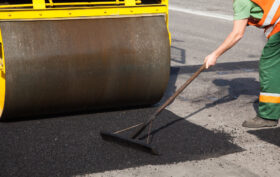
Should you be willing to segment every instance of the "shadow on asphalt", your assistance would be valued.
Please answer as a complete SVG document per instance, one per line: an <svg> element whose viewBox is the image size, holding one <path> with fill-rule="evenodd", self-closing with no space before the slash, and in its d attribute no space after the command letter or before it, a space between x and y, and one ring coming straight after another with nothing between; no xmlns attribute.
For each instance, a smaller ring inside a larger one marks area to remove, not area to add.
<svg viewBox="0 0 280 177"><path fill-rule="evenodd" d="M280 131L280 127L276 128L268 129L255 130L251 130L247 132L256 136L260 139L267 142L275 145L279 147L280 147L280 137L279 139Z"/></svg>
<svg viewBox="0 0 280 177"><path fill-rule="evenodd" d="M258 81L257 82L255 78L237 78L229 80L223 79L217 79L213 80L213 82L216 86L221 87L228 87L228 92L231 97L236 99L237 98L241 95L246 95L255 96L259 95L259 90L260 85Z"/></svg>
<svg viewBox="0 0 280 177"><path fill-rule="evenodd" d="M156 108L143 109L102 113L74 116L70 116L47 119L0 123L0 140L1 144L0 149L0 165L1 167L0 176L71 176L134 167L156 164L170 164L180 162L218 157L224 155L243 151L243 149L232 143L232 137L223 132L211 131L200 126L194 124L166 110L161 113L158 118L153 124L153 137L152 142L159 150L162 156L155 156L139 151L108 142L102 140L99 134L100 130L113 131L131 126L147 119L148 117Z"/></svg>
<svg viewBox="0 0 280 177"><path fill-rule="evenodd" d="M217 79L213 80L213 83L218 87L222 88L224 87L228 89L228 95L222 96L224 97L219 98L220 96L219 92L215 93L218 95L211 95L211 97L208 96L210 95L203 95L201 96L202 100L200 99L191 102L194 103L202 101L205 102L205 98L209 99L212 103L205 104L205 106L191 113L185 117L184 118L186 119L204 110L217 105L230 102L235 100L239 98L239 96L243 95L252 96L257 96L259 95L260 87L259 82L254 78L237 78L235 79L228 80L224 79ZM168 87L168 88L164 96L160 102L157 104L159 105L164 103L176 90L177 89L175 85L177 76L179 72L179 69L174 69L173 73L175 73L173 76L172 74L169 82ZM252 103L252 104L256 113L258 112L258 99ZM187 101L189 100L184 100L180 99L183 101ZM176 98L179 99L181 98Z"/></svg>
<svg viewBox="0 0 280 177"><path fill-rule="evenodd" d="M184 64L186 63L186 53L185 49L173 46L171 46L171 48L172 54L176 57L172 57L171 59L172 61L177 63Z"/></svg>

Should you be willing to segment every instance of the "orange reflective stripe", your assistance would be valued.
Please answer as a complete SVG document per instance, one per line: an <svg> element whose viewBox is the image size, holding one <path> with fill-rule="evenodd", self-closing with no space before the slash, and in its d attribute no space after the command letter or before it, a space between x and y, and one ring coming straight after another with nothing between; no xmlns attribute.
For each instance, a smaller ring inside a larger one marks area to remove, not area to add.
<svg viewBox="0 0 280 177"><path fill-rule="evenodd" d="M259 102L268 103L280 103L280 97L273 96L261 95L260 94L259 101Z"/></svg>

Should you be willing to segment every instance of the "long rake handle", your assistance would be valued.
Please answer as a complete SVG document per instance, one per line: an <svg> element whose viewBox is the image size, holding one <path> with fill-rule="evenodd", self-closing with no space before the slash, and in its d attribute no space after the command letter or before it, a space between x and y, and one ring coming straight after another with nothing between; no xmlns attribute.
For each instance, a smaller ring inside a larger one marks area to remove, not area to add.
<svg viewBox="0 0 280 177"><path fill-rule="evenodd" d="M185 82L169 99L160 107L156 110L154 114L155 116L157 115L171 103L172 103L179 94L194 80L206 67L205 68L205 64L203 65L192 75L190 79Z"/></svg>
<svg viewBox="0 0 280 177"><path fill-rule="evenodd" d="M171 103L172 103L179 94L195 79L202 71L206 69L206 65L204 63L191 77L191 78L186 81L174 94L170 97L169 98L163 105L156 110L149 120L146 121L132 137L134 139L148 126L151 122L157 118L157 115Z"/></svg>

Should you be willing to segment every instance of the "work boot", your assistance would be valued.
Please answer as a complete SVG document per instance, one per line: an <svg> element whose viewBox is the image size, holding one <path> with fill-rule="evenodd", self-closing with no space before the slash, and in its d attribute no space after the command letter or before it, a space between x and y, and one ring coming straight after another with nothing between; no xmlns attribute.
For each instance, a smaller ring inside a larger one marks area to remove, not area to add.
<svg viewBox="0 0 280 177"><path fill-rule="evenodd" d="M256 116L256 117L250 120L244 121L242 125L243 127L252 128L256 128L269 127L273 127L277 126L278 122L278 120L274 120L264 119L260 117Z"/></svg>

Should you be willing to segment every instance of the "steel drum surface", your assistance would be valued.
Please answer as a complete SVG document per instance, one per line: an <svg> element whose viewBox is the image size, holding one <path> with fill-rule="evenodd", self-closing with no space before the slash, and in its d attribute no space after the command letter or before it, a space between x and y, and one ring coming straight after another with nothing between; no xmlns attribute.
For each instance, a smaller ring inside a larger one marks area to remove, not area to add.
<svg viewBox="0 0 280 177"><path fill-rule="evenodd" d="M24 117L89 110L97 110L107 108L153 104L160 100L166 88L169 79L170 61L170 45L164 16L151 16L149 17L132 17L122 18L57 20L0 22L5 55L6 77L6 90L4 110L2 118Z"/></svg>

